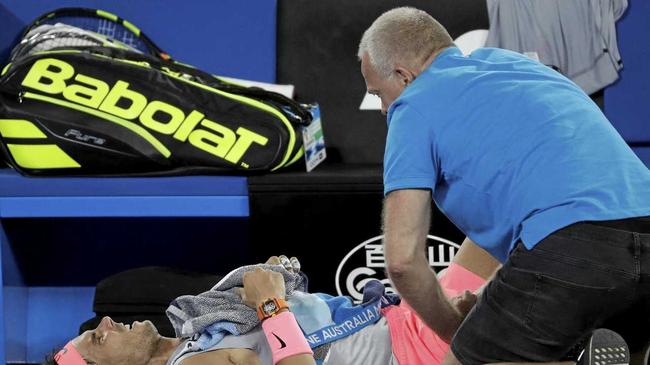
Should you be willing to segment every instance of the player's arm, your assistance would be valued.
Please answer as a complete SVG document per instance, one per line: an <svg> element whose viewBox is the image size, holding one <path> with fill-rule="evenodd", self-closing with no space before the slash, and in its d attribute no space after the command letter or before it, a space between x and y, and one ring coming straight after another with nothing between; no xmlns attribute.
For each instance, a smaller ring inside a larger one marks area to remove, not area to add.
<svg viewBox="0 0 650 365"><path fill-rule="evenodd" d="M387 263L387 270L395 288L409 305L416 311L422 320L444 340L449 342L462 321L463 316L451 303L445 295L437 279L434 271L430 268L425 254L426 238L429 230L431 210L431 190L406 189L392 191L385 197L383 216L384 238L384 246Z"/></svg>
<svg viewBox="0 0 650 365"><path fill-rule="evenodd" d="M284 359L279 361L276 365L307 365L316 364L314 359L312 355L302 354L304 355L295 355Z"/></svg>
<svg viewBox="0 0 650 365"><path fill-rule="evenodd" d="M474 306L483 289L489 282L500 267L499 261L471 240L469 238L465 238L454 258L446 274L441 280L443 287L447 285L446 289L456 289L464 287L466 290L449 299L464 318ZM478 287L479 282L483 283Z"/></svg>
<svg viewBox="0 0 650 365"><path fill-rule="evenodd" d="M497 259L468 238L466 238L457 255L462 254L458 260L459 265L464 267L486 280L486 281L479 289L475 291L475 296L480 296L484 289L494 277L497 271L501 268L501 264ZM463 246L465 246L465 250L463 253Z"/></svg>
<svg viewBox="0 0 650 365"><path fill-rule="evenodd" d="M253 308L259 308L258 313L263 316L268 313L267 309L274 312L272 316L261 319L263 329L272 351L274 364L285 365L315 365L312 351L292 314L285 308L276 310L272 307L282 308L282 303L278 300L285 301L285 288L283 275L277 272L259 269L245 273L243 279L244 286L240 293L245 304ZM276 300L269 303L270 298Z"/></svg>
<svg viewBox="0 0 650 365"><path fill-rule="evenodd" d="M461 266L484 279L489 281L497 270L501 267L500 262L486 251L480 247L468 237L466 237L459 250L454 257L453 262Z"/></svg>

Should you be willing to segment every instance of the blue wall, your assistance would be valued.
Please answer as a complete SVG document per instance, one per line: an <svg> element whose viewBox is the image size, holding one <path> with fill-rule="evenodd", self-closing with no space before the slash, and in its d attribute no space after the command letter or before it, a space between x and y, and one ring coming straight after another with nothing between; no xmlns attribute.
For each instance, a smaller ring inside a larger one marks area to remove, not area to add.
<svg viewBox="0 0 650 365"><path fill-rule="evenodd" d="M646 0L631 0L628 8L622 19L617 24L617 34L624 67L620 73L620 79L605 90L605 111L610 120L628 142L650 142L650 120L649 116L650 104L650 68L648 64L650 57L650 26L647 21L650 16L650 2Z"/></svg>
<svg viewBox="0 0 650 365"><path fill-rule="evenodd" d="M0 64L4 65L10 53L13 44L18 41L18 35L24 26L24 22L19 19L8 9L0 1Z"/></svg>
<svg viewBox="0 0 650 365"><path fill-rule="evenodd" d="M177 60L216 74L254 80L269 82L275 81L275 42L276 0L195 0L173 1L145 0L116 1L80 0L0 0L0 58L9 40L14 40L22 29L22 25L27 24L40 15L60 7L80 7L97 8L111 12L131 22L137 26L164 50ZM5 59L0 59L4 63Z"/></svg>
<svg viewBox="0 0 650 365"><path fill-rule="evenodd" d="M620 79L605 90L605 113L613 124L641 159L650 167L650 70L647 63L650 58L650 27L647 22L650 15L650 2L646 0L630 0L628 10L617 24L617 34L624 67L620 73Z"/></svg>

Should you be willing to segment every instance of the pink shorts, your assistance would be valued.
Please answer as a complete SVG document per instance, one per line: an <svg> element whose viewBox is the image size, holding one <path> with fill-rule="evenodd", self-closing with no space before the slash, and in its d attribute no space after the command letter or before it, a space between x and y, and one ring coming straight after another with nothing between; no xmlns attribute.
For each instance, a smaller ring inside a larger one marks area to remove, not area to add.
<svg viewBox="0 0 650 365"><path fill-rule="evenodd" d="M449 345L441 339L418 317L415 312L406 302L402 301L400 305L387 307L381 310L387 320L391 336L393 354L400 365L433 365L442 363L443 358L449 350ZM448 297L452 298L468 290L474 292L487 281L459 265L452 263L444 274L439 280L442 287Z"/></svg>

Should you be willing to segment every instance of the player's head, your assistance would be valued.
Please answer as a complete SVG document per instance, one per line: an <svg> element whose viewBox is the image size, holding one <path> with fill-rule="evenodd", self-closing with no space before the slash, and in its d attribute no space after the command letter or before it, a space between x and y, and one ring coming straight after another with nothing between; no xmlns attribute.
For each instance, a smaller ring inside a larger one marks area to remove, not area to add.
<svg viewBox="0 0 650 365"><path fill-rule="evenodd" d="M84 365L83 361L89 365L119 365L123 364L138 365L146 365L154 355L162 338L153 324L149 321L135 322L131 325L126 325L114 322L110 317L104 317L96 328L83 333L72 340L50 360L48 364L69 365Z"/></svg>
<svg viewBox="0 0 650 365"><path fill-rule="evenodd" d="M406 85L412 81L420 72L431 56L452 45L453 41L444 27L424 11L409 7L399 7L391 10L383 14L365 31L359 45L358 56L361 61L361 69L369 92L378 96L382 99L382 110L385 114L388 107L401 93Z"/></svg>
<svg viewBox="0 0 650 365"><path fill-rule="evenodd" d="M96 328L85 332L73 339L62 349L45 361L44 365L146 365L162 363L166 362L179 341L174 339L162 337L150 321L134 322L131 326L115 322L109 317L104 317ZM213 365L250 364L259 364L258 356L254 351L247 349L221 349L209 352L209 358L206 362ZM173 343L174 348L162 351Z"/></svg>

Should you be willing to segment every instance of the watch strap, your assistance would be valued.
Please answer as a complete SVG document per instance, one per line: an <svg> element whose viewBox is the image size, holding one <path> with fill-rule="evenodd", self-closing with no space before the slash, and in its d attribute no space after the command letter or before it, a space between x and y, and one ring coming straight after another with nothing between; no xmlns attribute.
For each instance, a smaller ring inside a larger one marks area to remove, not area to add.
<svg viewBox="0 0 650 365"><path fill-rule="evenodd" d="M262 321L265 319L272 317L276 315L283 309L288 309L289 307L287 301L281 298L277 298L273 297L274 298L269 298L263 301L257 308L257 312L258 318ZM276 309L271 313L266 313L263 306L272 301L275 305Z"/></svg>

